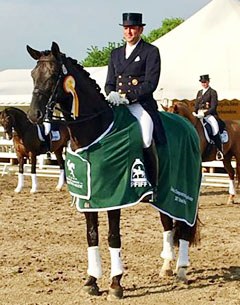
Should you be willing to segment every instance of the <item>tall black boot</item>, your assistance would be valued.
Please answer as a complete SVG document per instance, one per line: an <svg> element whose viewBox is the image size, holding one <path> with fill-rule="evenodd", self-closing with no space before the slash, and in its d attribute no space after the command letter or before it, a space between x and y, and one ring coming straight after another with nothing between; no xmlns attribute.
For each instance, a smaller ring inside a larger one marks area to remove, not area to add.
<svg viewBox="0 0 240 305"><path fill-rule="evenodd" d="M143 150L144 162L146 173L148 180L153 188L153 194L152 201L154 202L156 201L157 191L158 182L159 170L159 164L157 151L154 140L149 148L144 148Z"/></svg>
<svg viewBox="0 0 240 305"><path fill-rule="evenodd" d="M218 151L217 152L216 156L216 160L221 161L219 160L223 160L224 157L223 154L222 141L221 143L220 133L218 133L214 136L212 136L214 142L216 146Z"/></svg>

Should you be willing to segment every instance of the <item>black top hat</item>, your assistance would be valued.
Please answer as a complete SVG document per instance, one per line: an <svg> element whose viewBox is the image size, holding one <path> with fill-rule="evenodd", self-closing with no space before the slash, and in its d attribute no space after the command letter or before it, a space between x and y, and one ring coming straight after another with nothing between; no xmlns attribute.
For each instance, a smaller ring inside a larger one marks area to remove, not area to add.
<svg viewBox="0 0 240 305"><path fill-rule="evenodd" d="M140 13L123 13L122 17L123 19L123 23L119 25L124 26L145 26L144 22L143 24L142 21L142 14Z"/></svg>
<svg viewBox="0 0 240 305"><path fill-rule="evenodd" d="M205 82L210 81L209 75L208 74L206 75L201 75L199 81L201 82Z"/></svg>

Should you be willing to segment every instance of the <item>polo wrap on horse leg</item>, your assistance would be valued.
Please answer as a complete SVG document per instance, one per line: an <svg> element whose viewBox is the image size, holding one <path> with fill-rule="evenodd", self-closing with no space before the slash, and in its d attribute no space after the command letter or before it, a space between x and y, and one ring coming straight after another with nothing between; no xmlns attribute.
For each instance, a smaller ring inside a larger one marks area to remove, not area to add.
<svg viewBox="0 0 240 305"><path fill-rule="evenodd" d="M122 262L121 257L121 248L113 248L109 247L110 254L111 260L111 273L110 275L112 279L115 276L123 274L123 270L124 271Z"/></svg>
<svg viewBox="0 0 240 305"><path fill-rule="evenodd" d="M37 178L36 174L31 174L32 185L31 192L32 193L37 191Z"/></svg>
<svg viewBox="0 0 240 305"><path fill-rule="evenodd" d="M175 258L174 248L173 237L173 231L171 230L167 231L164 231L163 234L163 249L161 253L161 258L170 260L174 260Z"/></svg>
<svg viewBox="0 0 240 305"><path fill-rule="evenodd" d="M15 187L15 192L20 192L22 189L24 185L24 174L22 173L18 173L18 184L16 188Z"/></svg>
<svg viewBox="0 0 240 305"><path fill-rule="evenodd" d="M94 246L92 247L88 247L88 268L87 272L89 276L92 276L96 278L97 279L101 278L102 274L101 260L98 246Z"/></svg>
<svg viewBox="0 0 240 305"><path fill-rule="evenodd" d="M179 239L179 255L177 263L177 268L182 267L188 267L190 264L188 252L189 252L189 242L185 240L181 239Z"/></svg>
<svg viewBox="0 0 240 305"><path fill-rule="evenodd" d="M148 180L153 188L153 200L156 199L157 188L158 184L159 170L159 163L157 150L154 141L152 141L152 143L148 148L144 148L143 151L144 161L145 169Z"/></svg>
<svg viewBox="0 0 240 305"><path fill-rule="evenodd" d="M65 173L64 169L60 169L60 172L58 182L56 189L59 190L62 188L65 182Z"/></svg>

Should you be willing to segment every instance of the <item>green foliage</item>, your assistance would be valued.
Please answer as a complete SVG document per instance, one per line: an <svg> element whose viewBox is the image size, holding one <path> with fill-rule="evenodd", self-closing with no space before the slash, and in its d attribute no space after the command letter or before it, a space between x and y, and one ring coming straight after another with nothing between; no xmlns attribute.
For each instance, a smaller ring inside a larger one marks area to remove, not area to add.
<svg viewBox="0 0 240 305"><path fill-rule="evenodd" d="M96 46L91 46L91 48L88 48L87 51L88 56L80 63L85 67L96 67L103 66L108 64L108 60L110 56L111 51L116 48L119 47L124 44L123 40L121 43L109 42L108 41L108 46L101 49L100 49Z"/></svg>
<svg viewBox="0 0 240 305"><path fill-rule="evenodd" d="M90 46L92 47L87 49L87 57L80 63L85 67L95 67L104 66L108 64L109 57L112 50L123 45L125 41L121 40L123 41L119 43L112 42L108 42L108 46L101 49L100 49L96 46ZM148 35L142 35L142 36L145 41L150 43L154 41L167 33L173 29L184 21L184 19L178 18L167 18L162 21L162 25L160 28L152 30Z"/></svg>
<svg viewBox="0 0 240 305"><path fill-rule="evenodd" d="M181 24L184 20L185 19L177 18L170 18L172 19L167 18L162 21L162 25L160 28L152 30L148 35L142 35L143 39L148 42L151 43L164 35L169 32L176 27Z"/></svg>

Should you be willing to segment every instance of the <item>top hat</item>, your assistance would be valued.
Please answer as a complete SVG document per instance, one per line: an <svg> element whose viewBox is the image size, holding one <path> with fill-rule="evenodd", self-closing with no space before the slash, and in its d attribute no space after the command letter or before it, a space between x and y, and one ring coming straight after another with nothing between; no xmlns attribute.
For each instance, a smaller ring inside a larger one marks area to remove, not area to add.
<svg viewBox="0 0 240 305"><path fill-rule="evenodd" d="M142 21L142 14L140 13L123 13L122 17L123 19L123 23L119 25L124 26L145 26L144 22L143 24Z"/></svg>
<svg viewBox="0 0 240 305"><path fill-rule="evenodd" d="M206 75L201 75L199 81L204 83L205 82L210 81L209 75L208 74Z"/></svg>

